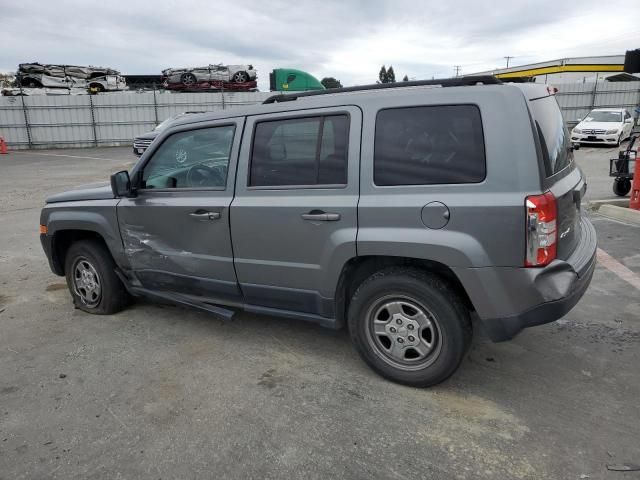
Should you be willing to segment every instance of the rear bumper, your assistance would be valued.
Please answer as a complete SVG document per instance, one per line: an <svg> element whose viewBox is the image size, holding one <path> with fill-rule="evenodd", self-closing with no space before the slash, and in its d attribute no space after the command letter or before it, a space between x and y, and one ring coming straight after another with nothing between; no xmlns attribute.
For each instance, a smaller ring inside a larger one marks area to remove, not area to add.
<svg viewBox="0 0 640 480"><path fill-rule="evenodd" d="M489 337L496 342L510 340L525 328L555 321L570 311L579 301L589 286L596 263L597 240L594 227L586 217L581 216L581 241L568 260L556 260L544 268L484 268L456 270L458 277L467 291L481 322Z"/></svg>

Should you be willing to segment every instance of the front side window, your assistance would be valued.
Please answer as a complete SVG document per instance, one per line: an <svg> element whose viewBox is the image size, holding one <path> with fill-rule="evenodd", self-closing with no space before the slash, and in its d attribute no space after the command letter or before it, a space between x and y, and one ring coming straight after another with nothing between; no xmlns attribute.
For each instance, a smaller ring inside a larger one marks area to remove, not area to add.
<svg viewBox="0 0 640 480"><path fill-rule="evenodd" d="M328 115L330 116L309 117L260 122L256 124L250 165L249 186L303 186L326 185L345 185L347 180L349 117L345 115Z"/></svg>
<svg viewBox="0 0 640 480"><path fill-rule="evenodd" d="M486 173L486 167L484 141L481 118L478 107L471 105L448 105L386 109L379 112L376 120L374 162L374 183L379 186L475 183L483 181Z"/></svg>
<svg viewBox="0 0 640 480"><path fill-rule="evenodd" d="M235 126L219 126L221 127L206 128L176 133L167 138L155 152L144 168L142 187L147 189L188 188L220 188L226 185L227 173Z"/></svg>

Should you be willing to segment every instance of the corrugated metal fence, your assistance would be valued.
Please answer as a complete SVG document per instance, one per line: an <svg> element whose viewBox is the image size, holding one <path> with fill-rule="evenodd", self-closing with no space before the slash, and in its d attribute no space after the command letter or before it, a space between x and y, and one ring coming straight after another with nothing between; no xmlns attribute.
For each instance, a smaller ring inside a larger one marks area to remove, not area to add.
<svg viewBox="0 0 640 480"><path fill-rule="evenodd" d="M175 93L154 91L141 93L132 92L94 95L29 96L15 97L0 97L0 134L11 148L58 148L130 145L135 136L153 129L155 125L173 114L188 111L213 111L260 103L272 94L268 92L225 92Z"/></svg>
<svg viewBox="0 0 640 480"><path fill-rule="evenodd" d="M597 83L578 83L554 84L559 90L556 96L563 113L565 121L570 128L577 123L579 118L584 118L592 108L617 107L626 107L632 115L635 107L640 104L640 81L624 82L613 82L601 81Z"/></svg>
<svg viewBox="0 0 640 480"><path fill-rule="evenodd" d="M267 92L183 93L156 92L68 96L0 97L0 134L12 148L52 148L129 145L135 136L150 130L158 123L173 114L186 111L212 111L259 103L272 94ZM596 83L576 83L555 85L560 89L557 97L568 125L572 126L594 107L626 107L631 110L640 103L640 82L602 82Z"/></svg>

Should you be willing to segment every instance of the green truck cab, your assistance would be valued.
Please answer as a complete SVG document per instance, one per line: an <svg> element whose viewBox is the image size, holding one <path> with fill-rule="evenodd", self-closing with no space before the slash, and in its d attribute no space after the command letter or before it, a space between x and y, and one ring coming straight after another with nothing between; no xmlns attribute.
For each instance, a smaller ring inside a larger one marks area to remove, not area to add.
<svg viewBox="0 0 640 480"><path fill-rule="evenodd" d="M300 70L287 68L283 68L279 69L274 69L270 74L270 91L298 91L321 90L325 89L321 82L312 75L306 72Z"/></svg>

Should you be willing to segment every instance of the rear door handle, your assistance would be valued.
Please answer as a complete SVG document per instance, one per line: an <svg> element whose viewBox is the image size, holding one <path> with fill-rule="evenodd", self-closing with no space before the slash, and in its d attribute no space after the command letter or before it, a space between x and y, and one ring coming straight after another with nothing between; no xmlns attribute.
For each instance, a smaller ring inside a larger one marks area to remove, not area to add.
<svg viewBox="0 0 640 480"><path fill-rule="evenodd" d="M312 221L336 221L340 220L341 216L339 213L328 213L323 211L315 210L311 211L311 212L301 215L301 219Z"/></svg>
<svg viewBox="0 0 640 480"><path fill-rule="evenodd" d="M190 216L196 219L204 221L210 221L219 219L222 215L218 212L215 212L198 210L196 211L188 214Z"/></svg>

